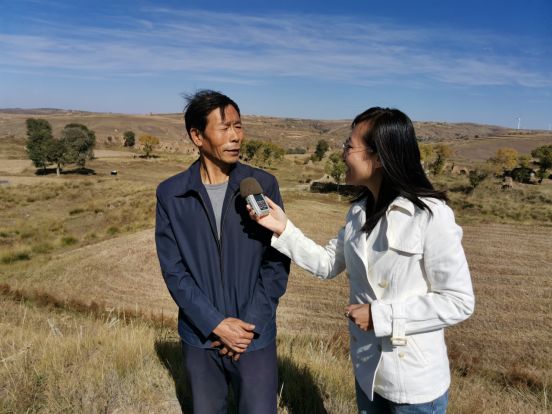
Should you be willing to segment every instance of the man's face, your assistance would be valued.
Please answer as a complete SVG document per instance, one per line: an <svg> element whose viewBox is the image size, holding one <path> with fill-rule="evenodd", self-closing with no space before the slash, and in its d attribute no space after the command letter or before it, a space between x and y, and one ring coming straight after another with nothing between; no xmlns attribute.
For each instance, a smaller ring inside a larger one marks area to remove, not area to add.
<svg viewBox="0 0 552 414"><path fill-rule="evenodd" d="M197 146L204 157L217 164L233 164L237 162L239 158L240 146L244 136L240 115L232 105L229 105L224 108L224 120L222 119L220 111L218 108L209 113L205 130L203 132L193 129L191 131L192 139Z"/></svg>

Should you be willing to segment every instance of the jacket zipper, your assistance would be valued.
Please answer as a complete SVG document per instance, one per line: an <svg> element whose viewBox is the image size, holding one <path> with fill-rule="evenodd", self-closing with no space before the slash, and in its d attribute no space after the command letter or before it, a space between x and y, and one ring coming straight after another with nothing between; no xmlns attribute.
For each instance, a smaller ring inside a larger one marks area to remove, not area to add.
<svg viewBox="0 0 552 414"><path fill-rule="evenodd" d="M208 221L209 221L212 232L215 237L216 242L219 253L219 266L223 296L224 308L226 312L226 303L224 294L225 290L224 280L223 273L223 260L222 243L223 229L224 219L228 210L229 206L234 200L237 194L237 191L232 195L231 200L227 204L225 209L222 213L221 218L220 229L220 237L217 236L216 228L213 224L211 219L208 213L206 204L201 193L198 192L199 197L204 208L207 214Z"/></svg>
<svg viewBox="0 0 552 414"><path fill-rule="evenodd" d="M224 285L223 268L223 259L222 242L224 226L224 221L225 217L230 205L234 200L238 192L234 192L221 215L220 232L220 239L218 244L219 248L220 266L221 282L223 289L223 296L225 307L226 312L226 306Z"/></svg>

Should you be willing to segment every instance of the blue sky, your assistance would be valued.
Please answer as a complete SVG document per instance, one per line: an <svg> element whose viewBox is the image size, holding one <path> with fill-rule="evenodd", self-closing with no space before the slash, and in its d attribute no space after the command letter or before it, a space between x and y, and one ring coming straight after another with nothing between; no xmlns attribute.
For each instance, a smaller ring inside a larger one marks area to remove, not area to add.
<svg viewBox="0 0 552 414"><path fill-rule="evenodd" d="M551 0L487 1L326 1L122 1L0 0L0 107L50 107L107 112L137 113L180 112L185 104L181 95L203 88L220 90L235 99L245 114L324 119L349 119L371 106L391 106L403 110L415 120L459 122L465 121L514 127L520 115L522 128L548 129L552 121L552 4Z"/></svg>

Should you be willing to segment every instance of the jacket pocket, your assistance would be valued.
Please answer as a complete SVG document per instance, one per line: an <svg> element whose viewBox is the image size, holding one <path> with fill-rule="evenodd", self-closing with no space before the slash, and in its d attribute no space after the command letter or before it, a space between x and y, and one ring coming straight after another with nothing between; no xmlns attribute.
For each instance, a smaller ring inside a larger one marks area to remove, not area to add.
<svg viewBox="0 0 552 414"><path fill-rule="evenodd" d="M419 346L414 336L410 336L408 337L407 338L407 346L411 348L413 354L419 362L425 366L429 364L429 362L425 356L424 353Z"/></svg>

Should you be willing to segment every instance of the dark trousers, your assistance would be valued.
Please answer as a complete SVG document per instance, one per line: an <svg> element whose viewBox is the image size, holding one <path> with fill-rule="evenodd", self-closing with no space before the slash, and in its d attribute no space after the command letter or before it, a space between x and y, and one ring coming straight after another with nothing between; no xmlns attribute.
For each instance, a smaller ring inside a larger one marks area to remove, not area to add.
<svg viewBox="0 0 552 414"><path fill-rule="evenodd" d="M239 360L235 363L231 358L219 356L218 350L197 348L182 342L185 366L191 387L194 414L227 414L227 406L228 386L232 385L239 413L244 414L252 413L259 414L277 414L277 390L278 384L276 346L275 342L262 349L242 354Z"/></svg>

